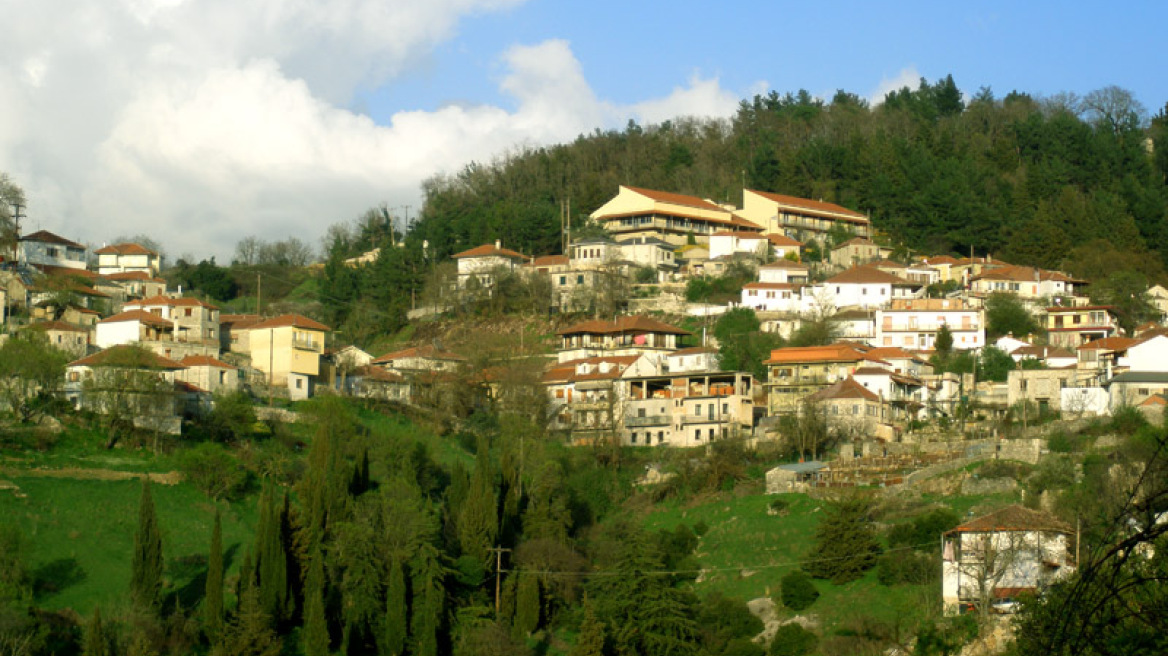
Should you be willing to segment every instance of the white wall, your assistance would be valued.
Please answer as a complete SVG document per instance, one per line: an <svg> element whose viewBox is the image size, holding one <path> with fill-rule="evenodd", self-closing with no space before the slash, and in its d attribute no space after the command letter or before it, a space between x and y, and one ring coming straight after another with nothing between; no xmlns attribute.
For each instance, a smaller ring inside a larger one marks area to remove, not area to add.
<svg viewBox="0 0 1168 656"><path fill-rule="evenodd" d="M134 343L139 341L140 333L140 324L136 321L120 321L111 323L98 323L96 327L95 344L102 349L117 345Z"/></svg>

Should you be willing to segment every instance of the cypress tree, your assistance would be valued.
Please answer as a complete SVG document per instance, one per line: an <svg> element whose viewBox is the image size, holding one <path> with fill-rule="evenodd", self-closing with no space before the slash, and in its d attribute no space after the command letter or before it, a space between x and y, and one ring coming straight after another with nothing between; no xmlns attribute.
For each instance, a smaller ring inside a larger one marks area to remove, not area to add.
<svg viewBox="0 0 1168 656"><path fill-rule="evenodd" d="M249 586L242 596L234 619L231 624L224 646L225 653L235 656L276 656L282 652L281 640L272 628L269 616L264 612L259 600L259 590L254 586Z"/></svg>
<svg viewBox="0 0 1168 656"><path fill-rule="evenodd" d="M489 449L485 439L480 438L475 469L471 478L469 492L459 517L458 527L459 538L464 554L486 562L498 532L498 505L493 473L490 463Z"/></svg>
<svg viewBox="0 0 1168 656"><path fill-rule="evenodd" d="M277 623L287 618L288 602L287 556L283 547L280 513L274 502L271 489L267 488L261 496L259 518L254 549L256 557L255 569L258 582L260 602L265 613Z"/></svg>
<svg viewBox="0 0 1168 656"><path fill-rule="evenodd" d="M382 653L391 656L400 656L404 651L407 638L407 611L406 584L403 569L399 559L395 557L391 563L387 584L386 613Z"/></svg>
<svg viewBox="0 0 1168 656"><path fill-rule="evenodd" d="M217 508L214 520L205 589L204 610L204 630L210 642L215 643L220 637L223 626L224 611L223 582L224 572L221 530L221 518Z"/></svg>
<svg viewBox="0 0 1168 656"><path fill-rule="evenodd" d="M602 656L605 642L605 626L597 617L589 599L585 595L584 604L584 617L582 621L575 645L569 653L569 656Z"/></svg>
<svg viewBox="0 0 1168 656"><path fill-rule="evenodd" d="M162 539L151 494L148 479L143 478L138 527L134 540L130 589L133 602L146 609L156 610L160 607L163 571Z"/></svg>
<svg viewBox="0 0 1168 656"><path fill-rule="evenodd" d="M304 616L304 629L303 633L304 651L306 656L328 656L330 639L324 605L324 583L323 558L319 549L314 547L311 555L308 573L305 585Z"/></svg>
<svg viewBox="0 0 1168 656"><path fill-rule="evenodd" d="M440 562L440 553L432 544L426 543L421 546L416 557L417 566L412 568L414 575L414 588L413 612L411 620L413 644L411 651L415 656L436 656L438 652L438 633L443 621L445 591L443 582L445 571Z"/></svg>
<svg viewBox="0 0 1168 656"><path fill-rule="evenodd" d="M93 616L86 630L84 643L82 649L82 656L109 656L110 652L109 647L109 641L103 628L100 613L100 608L95 608Z"/></svg>
<svg viewBox="0 0 1168 656"><path fill-rule="evenodd" d="M521 636L529 636L538 628L540 617L540 594L538 577L533 574L520 571L514 625L516 632Z"/></svg>

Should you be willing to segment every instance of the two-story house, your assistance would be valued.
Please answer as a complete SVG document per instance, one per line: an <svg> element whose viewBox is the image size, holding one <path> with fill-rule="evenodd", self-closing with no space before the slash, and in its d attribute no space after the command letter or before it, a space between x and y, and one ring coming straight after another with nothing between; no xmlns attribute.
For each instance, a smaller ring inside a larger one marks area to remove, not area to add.
<svg viewBox="0 0 1168 656"><path fill-rule="evenodd" d="M627 386L627 401L623 410L623 444L635 446L664 446L685 447L704 446L720 439L749 435L753 422L753 378L746 372L698 371L683 367L678 371L671 370L668 374L628 378L625 382Z"/></svg>
<svg viewBox="0 0 1168 656"><path fill-rule="evenodd" d="M122 243L105 246L94 251L98 258L98 273L103 276L111 274L135 271L141 271L156 276L161 269L161 256L155 251L135 243Z"/></svg>
<svg viewBox="0 0 1168 656"><path fill-rule="evenodd" d="M1048 586L1072 574L1075 570L1075 534L1071 526L1049 515L1017 505L1012 505L962 524L943 534L942 541L942 598L944 611L948 616L968 611L992 612L996 610L1007 612L1015 607L1015 602L1020 596L1039 594Z"/></svg>
<svg viewBox="0 0 1168 656"><path fill-rule="evenodd" d="M749 231L737 231L727 230L714 233L709 237L709 258L714 259L741 254L752 256L762 261L786 258L789 254L796 259L799 255L802 243L785 235L773 233L769 234Z"/></svg>
<svg viewBox="0 0 1168 656"><path fill-rule="evenodd" d="M812 394L849 377L860 367L873 363L887 366L884 362L869 356L865 351L853 344L839 343L826 346L788 347L773 350L769 359L764 362L768 369L768 379L765 385L768 399L768 416L798 413L804 400Z"/></svg>
<svg viewBox="0 0 1168 656"><path fill-rule="evenodd" d="M657 239L680 246L692 239L706 245L711 235L724 230L763 232L763 226L736 215L732 209L699 197L621 185L616 195L589 216L621 242L629 238L644 237Z"/></svg>
<svg viewBox="0 0 1168 656"><path fill-rule="evenodd" d="M1023 266L1002 265L983 268L980 274L972 276L970 283L970 292L980 295L987 295L993 293L1009 293L1028 300L1044 298L1050 299L1074 296L1084 287L1085 281L1075 279L1061 272Z"/></svg>
<svg viewBox="0 0 1168 656"><path fill-rule="evenodd" d="M174 341L202 344L218 349L219 345L220 313L218 306L193 298L173 298L165 296L156 296L148 298L130 301L124 305L124 311L141 310L174 322Z"/></svg>
<svg viewBox="0 0 1168 656"><path fill-rule="evenodd" d="M303 316L295 314L285 314L253 324L247 329L252 367L264 373L264 383L273 388L286 388L291 399L303 399L312 396L316 377L320 374L320 360L324 352L326 335L331 329L325 325Z"/></svg>
<svg viewBox="0 0 1168 656"><path fill-rule="evenodd" d="M592 320L577 323L556 332L559 337L558 361L563 362L607 355L634 355L653 354L657 362L666 354L677 349L679 336L689 335L689 331L643 316L622 316L612 321Z"/></svg>
<svg viewBox="0 0 1168 656"><path fill-rule="evenodd" d="M862 237L856 237L842 242L831 249L829 259L832 265L841 268L848 268L855 267L887 258L892 253L892 249L880 246L870 239Z"/></svg>
<svg viewBox="0 0 1168 656"><path fill-rule="evenodd" d="M920 283L909 281L868 266L857 266L829 278L817 288L817 294L821 294L836 308L840 309L849 307L866 308L877 308L889 306L894 299L911 299L919 297L924 286Z"/></svg>
<svg viewBox="0 0 1168 656"><path fill-rule="evenodd" d="M85 270L87 265L87 247L81 244L67 239L45 230L41 230L19 238L19 246L18 261L25 264L58 267L77 270Z"/></svg>
<svg viewBox="0 0 1168 656"><path fill-rule="evenodd" d="M182 396L177 386L176 373L184 368L181 364L150 351L127 345L117 345L66 364L64 392L66 397L78 410L84 408L97 413L115 415L136 426L173 434L181 432Z"/></svg>
<svg viewBox="0 0 1168 656"><path fill-rule="evenodd" d="M65 352L76 359L87 355L90 339L90 331L86 328L58 320L33 323L27 326L26 330L37 332L43 335L49 344Z"/></svg>
<svg viewBox="0 0 1168 656"><path fill-rule="evenodd" d="M477 285L480 289L489 291L494 287L495 277L501 273L517 272L530 258L524 254L502 247L501 241L497 241L493 244L487 244L452 255L457 262L458 287L463 289Z"/></svg>

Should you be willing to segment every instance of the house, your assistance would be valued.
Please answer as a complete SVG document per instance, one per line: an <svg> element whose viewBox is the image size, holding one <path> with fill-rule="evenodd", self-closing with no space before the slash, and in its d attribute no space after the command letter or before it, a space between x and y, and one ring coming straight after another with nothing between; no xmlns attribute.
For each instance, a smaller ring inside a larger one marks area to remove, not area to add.
<svg viewBox="0 0 1168 656"><path fill-rule="evenodd" d="M187 383L212 394L229 393L240 388L240 373L239 368L211 356L203 355L189 355L177 362L186 368L179 370L176 374L177 380Z"/></svg>
<svg viewBox="0 0 1168 656"><path fill-rule="evenodd" d="M76 359L85 356L88 352L90 337L90 330L61 321L48 321L29 324L25 330L37 332L44 335L49 344L65 352Z"/></svg>
<svg viewBox="0 0 1168 656"><path fill-rule="evenodd" d="M1036 404L1039 410L1048 409L1058 412L1064 411L1062 400L1064 390L1089 386L1093 383L1093 378L1090 374L1073 368L1027 369L1009 370L1007 379L1008 393L1007 403L1012 408L1024 400Z"/></svg>
<svg viewBox="0 0 1168 656"><path fill-rule="evenodd" d="M1077 366L1078 358L1076 354L1068 349L1059 347L1026 345L1015 349L1009 353L1015 363L1020 363L1024 360L1033 360L1041 363L1045 366L1051 368L1073 368Z"/></svg>
<svg viewBox="0 0 1168 656"><path fill-rule="evenodd" d="M782 234L796 239L821 238L834 228L839 229L859 237L871 236L871 226L869 218L865 215L833 203L755 190L743 189L743 208L738 211L738 215L763 227L766 233Z"/></svg>
<svg viewBox="0 0 1168 656"><path fill-rule="evenodd" d="M340 348L326 349L322 364L322 378L331 389L343 394L350 394L353 390L353 377L360 371L371 365L374 356L354 345L347 345Z"/></svg>
<svg viewBox="0 0 1168 656"><path fill-rule="evenodd" d="M954 350L977 350L985 346L985 331L984 310L971 308L961 299L916 298L912 299L898 298L891 300L889 307L875 310L875 345L885 347L897 346L908 349L931 350L935 347L936 337L942 326L946 326L951 334Z"/></svg>
<svg viewBox="0 0 1168 656"><path fill-rule="evenodd" d="M1133 372L1168 372L1168 336L1160 332L1146 333L1138 338L1136 342L1127 348L1126 355L1118 359L1117 366Z"/></svg>
<svg viewBox="0 0 1168 656"><path fill-rule="evenodd" d="M105 349L115 346L141 342L174 341L174 323L155 314L134 308L103 319L96 323L94 343L100 348Z"/></svg>
<svg viewBox="0 0 1168 656"><path fill-rule="evenodd" d="M183 369L183 365L145 349L124 345L118 345L66 364L65 397L79 410L83 408L102 414L113 415L134 426L174 434L181 432L182 390L176 377L177 372Z"/></svg>
<svg viewBox="0 0 1168 656"><path fill-rule="evenodd" d="M558 360L564 362L606 355L632 355L653 354L660 356L677 349L678 336L690 335L689 331L643 316L622 316L612 321L592 320L577 323L556 332L559 337Z"/></svg>
<svg viewBox="0 0 1168 656"><path fill-rule="evenodd" d="M828 303L839 309L850 307L865 308L875 308L886 307L895 299L911 299L919 296L923 287L919 282L911 282L868 266L856 266L827 279L823 284L816 286Z"/></svg>
<svg viewBox="0 0 1168 656"><path fill-rule="evenodd" d="M41 230L19 238L19 245L18 262L30 265L44 265L77 270L85 270L87 266L87 247L81 244L64 238L45 230Z"/></svg>
<svg viewBox="0 0 1168 656"><path fill-rule="evenodd" d="M850 309L837 311L831 318L837 332L836 337L841 340L852 341L868 344L876 344L875 316L873 309Z"/></svg>
<svg viewBox="0 0 1168 656"><path fill-rule="evenodd" d="M1091 341L1116 335L1120 330L1115 306L1086 305L1075 307L1062 306L1046 307L1044 323L1049 335L1049 343L1054 346L1075 348Z"/></svg>
<svg viewBox="0 0 1168 656"><path fill-rule="evenodd" d="M768 369L768 379L765 385L768 399L768 416L797 413L808 396L849 377L861 366L871 363L887 365L884 361L869 357L858 345L847 343L838 343L827 346L787 347L773 350L769 359L764 362Z"/></svg>
<svg viewBox="0 0 1168 656"><path fill-rule="evenodd" d="M553 429L568 432L575 443L594 443L598 441L619 439L623 424L624 408L629 389L618 381L626 374L652 375L660 372L660 367L648 362L641 354L609 354L555 363L545 372L541 380L548 392L550 424Z"/></svg>
<svg viewBox="0 0 1168 656"><path fill-rule="evenodd" d="M155 277L161 269L161 256L157 252L136 243L121 243L105 246L94 251L98 258L97 268L100 275L105 275L135 271L144 272Z"/></svg>
<svg viewBox="0 0 1168 656"><path fill-rule="evenodd" d="M993 293L1011 293L1022 299L1034 300L1042 298L1058 298L1075 296L1087 282L1078 280L1058 271L1050 271L1032 267L999 264L994 266L987 266L970 278L970 289L972 293L984 296Z"/></svg>
<svg viewBox="0 0 1168 656"><path fill-rule="evenodd" d="M496 276L504 272L508 273L518 271L522 265L531 259L527 256L512 250L503 248L498 239L493 245L488 244L457 253L452 256L457 262L458 288L465 289L469 286L485 290L489 290L494 287Z"/></svg>
<svg viewBox="0 0 1168 656"><path fill-rule="evenodd" d="M250 354L249 334L248 329L252 326L264 320L264 316L257 314L220 314L220 351L243 354Z"/></svg>
<svg viewBox="0 0 1168 656"><path fill-rule="evenodd" d="M802 263L784 259L780 259L773 262L758 266L758 282L805 284L809 282L809 270L807 265Z"/></svg>
<svg viewBox="0 0 1168 656"><path fill-rule="evenodd" d="M922 264L904 264L888 259L882 259L868 263L869 266L912 282L916 282L926 286L939 282L940 278L938 270Z"/></svg>
<svg viewBox="0 0 1168 656"><path fill-rule="evenodd" d="M1114 412L1118 408L1129 406L1139 406L1152 397L1158 395L1168 395L1168 372L1158 371L1128 371L1116 375L1104 382L1103 386L1107 391L1109 398L1109 409Z"/></svg>
<svg viewBox="0 0 1168 656"><path fill-rule="evenodd" d="M619 241L640 237L656 239L680 246L692 240L706 245L711 235L724 230L763 232L763 226L740 217L727 207L693 196L620 185L616 196L593 212L589 217L604 228Z"/></svg>
<svg viewBox="0 0 1168 656"><path fill-rule="evenodd" d="M802 284L771 282L752 282L744 285L741 292L741 305L759 311L796 313L804 311L808 306L808 300L803 293L806 286Z"/></svg>
<svg viewBox="0 0 1168 656"><path fill-rule="evenodd" d="M888 439L893 436L893 431L886 423L888 416L888 407L880 396L862 385L851 375L807 396L804 401L819 409L833 430L857 436L870 436Z"/></svg>
<svg viewBox="0 0 1168 656"><path fill-rule="evenodd" d="M455 372L466 364L467 358L459 354L445 350L435 345L424 345L399 350L388 353L371 360L369 364L405 376L427 373L444 372Z"/></svg>
<svg viewBox="0 0 1168 656"><path fill-rule="evenodd" d="M658 280L663 282L678 271L679 265L675 253L677 246L661 239L643 236L624 239L619 241L624 259L639 268L650 268L658 272Z"/></svg>
<svg viewBox="0 0 1168 656"><path fill-rule="evenodd" d="M1157 310L1159 314L1159 320L1162 321L1168 316L1168 289L1160 285L1154 285L1145 292L1147 299Z"/></svg>
<svg viewBox="0 0 1168 656"><path fill-rule="evenodd" d="M706 346L700 346L681 349L668 353L666 357L664 371L670 373L720 371L720 358L718 349Z"/></svg>
<svg viewBox="0 0 1168 656"><path fill-rule="evenodd" d="M829 259L831 264L840 268L851 268L887 258L892 253L892 249L880 246L866 237L857 237L847 240L831 248Z"/></svg>
<svg viewBox="0 0 1168 656"><path fill-rule="evenodd" d="M704 446L720 439L748 435L753 425L753 380L750 374L742 372L720 372L715 369L703 371L670 371L668 375L637 377L626 377L620 382L628 388L624 394L622 443L632 446L664 446L685 447Z"/></svg>
<svg viewBox="0 0 1168 656"><path fill-rule="evenodd" d="M285 314L253 324L247 329L252 367L264 373L266 385L273 388L286 388L290 397L295 400L308 398L313 395L313 387L321 368L321 357L324 352L326 336L331 330L328 326L297 314Z"/></svg>
<svg viewBox="0 0 1168 656"><path fill-rule="evenodd" d="M960 525L942 535L942 596L944 612L949 616L968 611L989 612L994 609L1006 611L1013 609L1012 602L1024 594L1040 594L1047 587L1075 572L1075 534L1069 525L1049 515L1017 505L1012 505Z"/></svg>
<svg viewBox="0 0 1168 656"><path fill-rule="evenodd" d="M1102 371L1104 378L1108 377L1120 363L1120 359L1127 354L1128 349L1139 342L1139 340L1125 337L1108 337L1094 340L1077 347L1078 361L1078 368Z"/></svg>
<svg viewBox="0 0 1168 656"><path fill-rule="evenodd" d="M113 273L103 277L117 284L124 290L125 296L130 299L138 299L163 296L167 293L167 282L144 271L128 271L124 272Z"/></svg>
<svg viewBox="0 0 1168 656"><path fill-rule="evenodd" d="M757 232L725 230L712 234L709 239L709 251L711 259L737 254L745 254L764 262L773 259L783 259L789 256L797 259L803 243L782 234L766 234Z"/></svg>
<svg viewBox="0 0 1168 656"><path fill-rule="evenodd" d="M127 311L140 310L151 313L173 322L174 326L173 341L204 345L215 349L219 347L220 314L218 306L193 298L173 298L165 296L156 296L127 302L122 308Z"/></svg>

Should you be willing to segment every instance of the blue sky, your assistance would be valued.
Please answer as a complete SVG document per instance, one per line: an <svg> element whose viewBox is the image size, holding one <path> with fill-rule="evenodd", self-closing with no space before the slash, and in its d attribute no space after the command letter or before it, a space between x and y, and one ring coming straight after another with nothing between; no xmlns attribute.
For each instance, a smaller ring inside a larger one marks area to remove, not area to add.
<svg viewBox="0 0 1168 656"><path fill-rule="evenodd" d="M116 0L7 3L0 32L0 167L27 191L29 225L97 246L123 235L150 234L173 256L228 258L245 235L274 240L294 236L315 244L331 223L350 220L376 205L421 207L423 181L520 147L570 141L582 133L686 115L727 119L742 99L767 90L806 90L827 98L840 88L877 101L887 90L950 74L967 94L989 85L999 97L1015 89L1041 96L1067 91L1081 95L1110 84L1126 88L1153 114L1168 101L1161 31L1168 22L1168 3L1138 2L1112 7L1095 3L780 2L554 2L550 0Z"/></svg>

